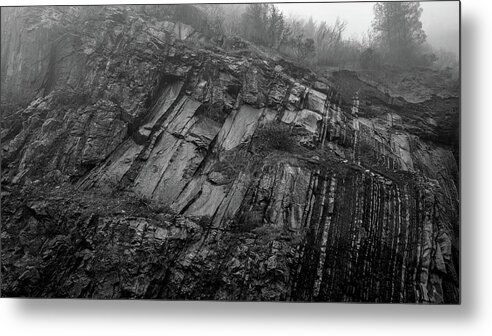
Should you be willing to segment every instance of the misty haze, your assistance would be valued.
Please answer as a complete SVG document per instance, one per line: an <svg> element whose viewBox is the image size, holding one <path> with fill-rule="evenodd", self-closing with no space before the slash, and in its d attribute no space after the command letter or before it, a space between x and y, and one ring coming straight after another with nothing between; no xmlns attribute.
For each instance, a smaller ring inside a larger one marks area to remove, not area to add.
<svg viewBox="0 0 492 336"><path fill-rule="evenodd" d="M344 33L345 37L362 40L371 28L373 17L373 12L374 2L368 3L322 3L300 4L296 3L288 4L279 4L278 7L287 17L295 17L307 19L312 17L315 21L320 22L325 21L330 24L335 24L337 17L347 22L346 30ZM423 28L427 35L427 41L435 50L443 49L446 51L453 52L458 58L459 50L459 2L455 1L431 1L419 3L422 9L421 21Z"/></svg>

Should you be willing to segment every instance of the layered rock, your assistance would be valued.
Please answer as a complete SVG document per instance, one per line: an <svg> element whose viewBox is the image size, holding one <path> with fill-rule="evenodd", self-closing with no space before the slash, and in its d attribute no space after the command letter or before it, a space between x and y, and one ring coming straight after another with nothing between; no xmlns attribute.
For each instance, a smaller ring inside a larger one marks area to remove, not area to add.
<svg viewBox="0 0 492 336"><path fill-rule="evenodd" d="M452 147L443 145L440 130L452 131L450 119L458 119L457 97L434 98L416 103L392 95L354 72L318 74L280 59L275 59L245 43L209 42L193 27L149 17L129 6L101 10L101 19L83 32L83 49L73 54L84 78L68 92L60 89L70 77L56 77L57 85L46 88L28 107L2 117L3 183L2 211L2 264L7 275L2 285L4 295L116 298L138 298L447 303L459 303L459 216L458 171ZM2 28L13 29L16 11L7 13ZM2 48L14 48L20 41L2 36ZM26 75L11 71L7 86ZM44 186L59 187L54 192L35 195ZM14 95L15 86L1 96L3 101ZM231 44L240 50L226 50ZM447 110L446 116L434 112Z"/></svg>

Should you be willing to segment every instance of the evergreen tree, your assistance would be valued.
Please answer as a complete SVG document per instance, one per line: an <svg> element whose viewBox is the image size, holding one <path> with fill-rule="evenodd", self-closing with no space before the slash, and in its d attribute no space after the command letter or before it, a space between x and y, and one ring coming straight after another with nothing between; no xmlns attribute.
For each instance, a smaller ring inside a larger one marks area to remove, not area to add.
<svg viewBox="0 0 492 336"><path fill-rule="evenodd" d="M374 5L374 18L372 26L376 34L377 41L382 52L391 63L406 64L417 62L421 46L427 39L420 20L422 9L419 2L379 2Z"/></svg>
<svg viewBox="0 0 492 336"><path fill-rule="evenodd" d="M290 31L283 14L274 4L267 4L255 3L247 6L242 16L240 33L247 39L255 43L269 47L278 49L280 45L289 37Z"/></svg>
<svg viewBox="0 0 492 336"><path fill-rule="evenodd" d="M269 20L269 4L256 3L248 5L245 12L242 16L241 26L242 34L249 40L255 43L264 45L268 45L269 36L268 32Z"/></svg>
<svg viewBox="0 0 492 336"><path fill-rule="evenodd" d="M269 31L269 45L274 48L278 48L280 44L284 38L284 34L288 32L286 28L285 21L282 12L277 9L276 6L272 5L270 7L270 11L268 19Z"/></svg>

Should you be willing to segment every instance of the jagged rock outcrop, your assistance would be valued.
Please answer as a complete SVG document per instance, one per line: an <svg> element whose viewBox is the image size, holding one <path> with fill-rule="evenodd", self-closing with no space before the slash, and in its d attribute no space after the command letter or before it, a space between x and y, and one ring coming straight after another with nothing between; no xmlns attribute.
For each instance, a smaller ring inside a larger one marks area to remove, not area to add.
<svg viewBox="0 0 492 336"><path fill-rule="evenodd" d="M458 97L451 95L412 103L353 72L318 73L269 55L236 37L210 42L193 26L149 16L134 7L106 7L74 37L50 23L54 13L44 12L32 31L17 23L24 9L2 11L2 55L9 55L2 64L2 102L8 102L28 86L27 106L2 115L2 296L201 299L449 303L459 303L459 206L457 152L441 135L452 137L458 114ZM66 55L29 73L15 68L9 50L17 50L23 35L33 43L21 43L24 49L54 38L64 41L25 56L18 52L16 65L54 55ZM45 77L50 81L27 84L26 79ZM73 8L78 25L84 17Z"/></svg>

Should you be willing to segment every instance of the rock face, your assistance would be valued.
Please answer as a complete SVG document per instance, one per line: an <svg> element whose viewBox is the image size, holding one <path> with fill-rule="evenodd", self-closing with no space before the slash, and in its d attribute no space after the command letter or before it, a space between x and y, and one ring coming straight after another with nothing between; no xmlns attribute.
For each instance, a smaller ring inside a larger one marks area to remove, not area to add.
<svg viewBox="0 0 492 336"><path fill-rule="evenodd" d="M354 72L318 73L266 55L240 39L224 38L220 43L208 41L194 26L149 16L135 7L102 7L92 22L78 9L67 9L83 29L74 37L69 27L52 25L57 13L45 9L31 29L19 23L28 9L2 9L2 89L2 103L18 102L22 92L26 92L21 108L2 114L2 296L248 300L459 303L459 175L456 159L459 154L451 142L459 116L459 98L451 95L413 102L397 97ZM40 60L38 68L27 67L32 60Z"/></svg>

